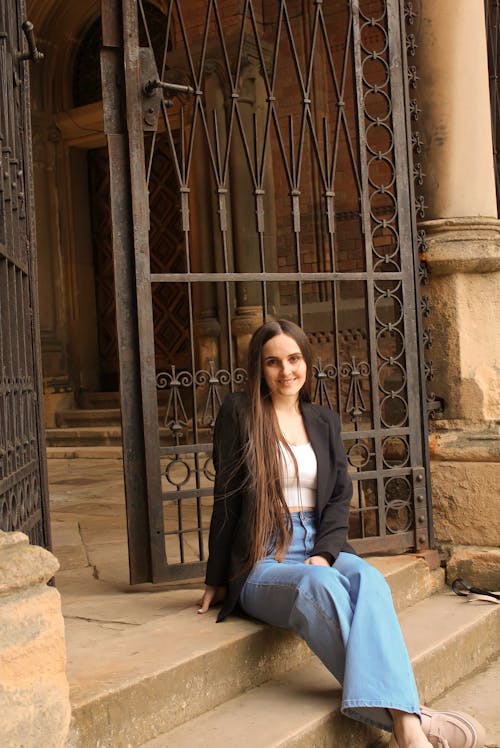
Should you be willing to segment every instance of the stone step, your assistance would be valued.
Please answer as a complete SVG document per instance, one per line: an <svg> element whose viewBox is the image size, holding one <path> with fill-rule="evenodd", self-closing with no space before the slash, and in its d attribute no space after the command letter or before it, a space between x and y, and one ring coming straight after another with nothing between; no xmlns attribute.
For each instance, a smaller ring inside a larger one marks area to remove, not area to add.
<svg viewBox="0 0 500 748"><path fill-rule="evenodd" d="M49 428L45 429L46 443L48 447L97 447L114 446L119 447L122 445L121 436L121 427L117 425L96 425L92 426L78 426L63 428ZM172 434L169 428L159 427L160 440L160 444L166 446L172 444Z"/></svg>
<svg viewBox="0 0 500 748"><path fill-rule="evenodd" d="M97 409L76 409L60 411L56 412L55 417L56 427L59 428L95 426L99 427L104 426L121 426L121 412L119 408L99 408Z"/></svg>
<svg viewBox="0 0 500 748"><path fill-rule="evenodd" d="M47 428L45 432L47 447L76 446L121 446L121 428L118 426L85 426L87 427L65 428Z"/></svg>
<svg viewBox="0 0 500 748"><path fill-rule="evenodd" d="M80 409L120 409L120 393L117 391L96 391L94 392L82 392L78 397L78 404ZM169 394L167 390L159 390L157 393L158 399L160 403L166 404Z"/></svg>
<svg viewBox="0 0 500 748"><path fill-rule="evenodd" d="M122 447L120 442L120 445L108 446L76 446L72 445L66 446L48 446L46 450L47 458L51 460L56 459L92 459L90 460L101 459L105 460L114 459L122 459L123 455Z"/></svg>
<svg viewBox="0 0 500 748"><path fill-rule="evenodd" d="M144 748L215 748L221 745L237 745L241 748L319 748L333 745L337 748L367 748L383 735L342 716L340 712L340 688L319 661L314 658L307 665L282 674L172 730L142 744ZM427 703L479 668L500 649L500 606L468 604L449 593L440 593L400 613L400 620L411 657L422 701ZM447 702L452 705L453 692ZM453 702L455 710L459 703Z"/></svg>
<svg viewBox="0 0 500 748"><path fill-rule="evenodd" d="M59 411L55 414L56 428L106 427L116 426L121 427L121 410L118 408L99 408L97 409L75 409ZM164 423L166 414L166 406L159 406L158 411L159 423L160 427Z"/></svg>
<svg viewBox="0 0 500 748"><path fill-rule="evenodd" d="M120 411L113 409L103 409L99 410L76 410L62 411L56 414L56 427L45 429L47 447L53 447L70 446L74 447L95 446L121 446L121 430ZM161 445L168 446L172 445L173 439L171 430L164 426L166 407L159 406L159 428ZM212 443L212 436L208 428L200 428L198 432L198 438L200 442ZM193 435L190 431L185 437L184 443L189 443L193 441Z"/></svg>
<svg viewBox="0 0 500 748"><path fill-rule="evenodd" d="M120 393L116 391L104 392L95 391L97 392L83 392L78 397L78 404L83 409L98 409L102 408L107 409L115 409L120 407Z"/></svg>
<svg viewBox="0 0 500 748"><path fill-rule="evenodd" d="M450 690L443 696L431 703L432 708L440 710L460 710L469 713L481 722L486 729L487 737L486 744L487 748L500 748L500 658L496 658L485 667Z"/></svg>
<svg viewBox="0 0 500 748"><path fill-rule="evenodd" d="M163 732L178 726L269 680L310 660L309 650L296 636L249 620L235 617L215 626L215 611L197 617L192 606L197 594L192 590L170 590L164 615L140 625L119 625L124 614L122 608L98 624L94 623L100 603L97 599L93 601L87 618L78 606L73 616L71 608L65 610L68 653L68 673L73 711L69 748L79 748L117 746L137 746ZM396 606L400 610L425 599L443 585L443 570L435 567L435 555L431 551L426 557L410 556L370 559L385 575L393 591Z"/></svg>

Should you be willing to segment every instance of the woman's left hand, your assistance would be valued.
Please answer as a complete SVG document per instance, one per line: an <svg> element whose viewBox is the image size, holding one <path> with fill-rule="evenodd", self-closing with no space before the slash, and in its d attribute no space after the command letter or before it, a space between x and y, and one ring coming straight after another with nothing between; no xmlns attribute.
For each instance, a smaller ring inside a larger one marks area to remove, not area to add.
<svg viewBox="0 0 500 748"><path fill-rule="evenodd" d="M327 560L327 559L322 556L314 556L307 558L304 563L306 564L313 565L330 567L330 563Z"/></svg>

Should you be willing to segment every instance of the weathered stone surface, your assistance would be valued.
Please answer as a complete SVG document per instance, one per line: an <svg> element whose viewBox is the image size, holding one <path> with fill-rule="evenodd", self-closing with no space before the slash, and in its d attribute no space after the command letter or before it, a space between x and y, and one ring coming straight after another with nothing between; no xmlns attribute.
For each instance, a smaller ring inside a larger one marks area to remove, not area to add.
<svg viewBox="0 0 500 748"><path fill-rule="evenodd" d="M438 275L461 273L492 273L500 270L500 222L497 218L489 217L461 217L434 220L421 222L420 225L426 232L427 253L426 260L431 268L433 276Z"/></svg>
<svg viewBox="0 0 500 748"><path fill-rule="evenodd" d="M495 591L500 590L500 548L488 548L473 546L454 546L446 567L447 583L451 584L457 577L462 578L471 585Z"/></svg>
<svg viewBox="0 0 500 748"><path fill-rule="evenodd" d="M433 389L445 402L445 416L449 419L463 419L476 424L499 420L500 416L500 340L497 322L500 317L500 272L492 273L459 273L434 277L426 290L432 307L432 327L433 345L440 353L434 368Z"/></svg>
<svg viewBox="0 0 500 748"><path fill-rule="evenodd" d="M45 585L58 568L57 559L44 549L28 545L28 538L22 533L1 533L0 534L0 713L2 717L0 729L0 744L6 748L61 748L65 744L70 718L69 688L65 672L66 657L63 619L59 594L56 589Z"/></svg>
<svg viewBox="0 0 500 748"><path fill-rule="evenodd" d="M433 432L429 435L429 448L431 459L435 461L439 460L455 462L500 462L500 430L496 423L486 428L474 428L462 422L462 428L458 427L457 422L441 420L435 423Z"/></svg>
<svg viewBox="0 0 500 748"><path fill-rule="evenodd" d="M500 463L488 462L431 462L431 472L433 503L434 533L437 542L449 542L460 545L492 546L496 547L500 545L500 514L499 509Z"/></svg>
<svg viewBox="0 0 500 748"><path fill-rule="evenodd" d="M59 567L57 559L46 550L38 546L32 546L28 544L28 538L21 533L6 533L0 530L0 596L12 593L16 591L26 589L35 585L45 583L52 577Z"/></svg>

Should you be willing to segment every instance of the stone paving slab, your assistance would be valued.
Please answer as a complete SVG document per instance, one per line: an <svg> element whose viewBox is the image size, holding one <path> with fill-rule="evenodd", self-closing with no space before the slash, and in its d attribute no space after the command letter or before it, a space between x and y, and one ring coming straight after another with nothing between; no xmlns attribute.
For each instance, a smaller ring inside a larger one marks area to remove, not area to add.
<svg viewBox="0 0 500 748"><path fill-rule="evenodd" d="M486 748L500 748L500 658L497 658L482 670L459 684L454 688L447 692L445 696L433 702L432 707L437 709L450 710L456 709L458 704L462 710L476 717L487 729Z"/></svg>

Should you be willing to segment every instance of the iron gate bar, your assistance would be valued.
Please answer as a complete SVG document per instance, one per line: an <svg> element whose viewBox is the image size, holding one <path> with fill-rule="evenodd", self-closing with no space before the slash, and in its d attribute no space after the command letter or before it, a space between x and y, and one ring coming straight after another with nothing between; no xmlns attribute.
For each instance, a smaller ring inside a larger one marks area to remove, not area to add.
<svg viewBox="0 0 500 748"><path fill-rule="evenodd" d="M327 272L265 273L260 272L256 273L247 272L237 273L207 273L152 273L150 277L152 282L168 283L198 281L208 282L213 281L241 282L250 281L273 281L278 282L287 280L298 281L305 281L364 280L401 280L401 272L393 272L381 273L371 272L331 273Z"/></svg>
<svg viewBox="0 0 500 748"><path fill-rule="evenodd" d="M137 395L141 388L137 315L133 229L131 210L131 192L127 130L123 101L125 86L123 67L123 35L120 0L102 0L102 22L103 48L101 52L101 69L104 97L104 127L108 142L110 177L113 255L116 295L116 315L119 352L120 392L124 474L126 502L130 582L134 584L152 579L152 566L148 506L144 499L148 490L146 471L145 442L141 402Z"/></svg>
<svg viewBox="0 0 500 748"><path fill-rule="evenodd" d="M413 262L405 263L403 274L407 283L407 292L413 303L408 304L404 320L405 329L417 330L417 335L405 335L406 347L406 372L408 379L408 392L422 393L425 380L421 366L423 359L423 351L419 351L420 336L419 331L420 314L419 289L415 271L416 267L416 222L413 209L414 203L412 190L413 162L409 155L410 132L407 128L410 109L408 98L405 94L408 90L406 74L406 34L404 28L405 17L402 2L398 2L399 12L396 16L389 15L389 45L393 68L400 69L402 97L393 96L394 118L397 124L394 128L394 137L396 162L408 163L408 173L404 176L401 170L396 169L396 185L398 200L400 242L409 248L409 256L414 258ZM421 409L418 398L409 397L409 421L418 426L410 432L410 448L414 462L418 467L415 480L419 483L419 490L413 494L415 523L417 519L417 501L419 517L425 516L425 523L428 523L426 504L421 505L422 499L426 497L425 485L420 485L421 467L424 463L427 440L425 425L419 429L418 424L426 424L426 419L421 417ZM421 533L421 522L416 529L415 541L417 550L429 548L429 536L427 532Z"/></svg>
<svg viewBox="0 0 500 748"><path fill-rule="evenodd" d="M24 0L9 0L0 6L0 526L5 531L19 530L28 534L31 542L51 548L42 400L42 384L36 265L36 245L34 215L29 76L29 69L23 50L23 36L21 24L26 12Z"/></svg>
<svg viewBox="0 0 500 748"><path fill-rule="evenodd" d="M161 495L161 485L159 469L159 440L147 437L158 429L158 409L156 395L156 388L151 286L150 281L149 232L149 207L144 155L144 138L142 118L142 83L140 73L137 0L123 0L122 7L123 37L124 41L123 50L127 118L128 152L131 186L131 213L133 228L133 241L135 260L135 274L137 306L137 328L140 369L140 386L134 394L141 397L143 427L143 443L145 440L145 478L148 497ZM159 579L157 568L162 561L164 553L163 524L163 511L158 502L148 501L149 536L152 578ZM122 308L121 313L123 319L128 311Z"/></svg>
<svg viewBox="0 0 500 748"><path fill-rule="evenodd" d="M421 280L419 276L420 268L419 241L422 237L418 230L416 210L410 208L416 205L415 188L416 179L409 178L408 183L410 207L409 214L413 254L413 275L415 307L416 343L417 348L416 355L415 370L418 374L418 391L420 395L420 402L427 405L426 381L427 383L422 314L420 313L422 301L420 290ZM418 484L418 490L414 490L415 514L425 518L426 536L425 543L422 547L434 547L434 529L432 519L432 486L430 466L428 420L425 416L418 419L420 426L420 439L419 444L422 451L420 463L423 467L423 486L419 477ZM413 141L411 121L411 99L409 84L403 87L406 136L406 156L409 167L409 175L415 175L413 152ZM402 1L400 7L400 35L402 40L406 40L405 12ZM409 81L408 59L403 53L402 58L402 68L404 80ZM408 18L414 19L411 14Z"/></svg>

